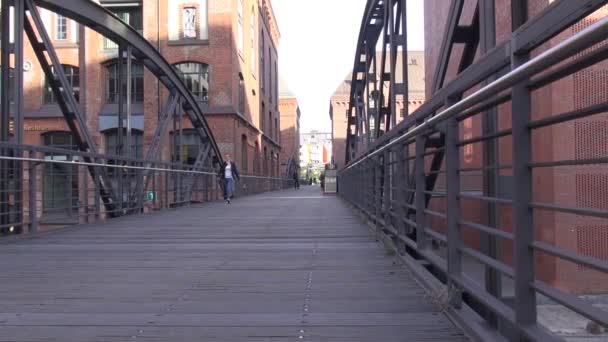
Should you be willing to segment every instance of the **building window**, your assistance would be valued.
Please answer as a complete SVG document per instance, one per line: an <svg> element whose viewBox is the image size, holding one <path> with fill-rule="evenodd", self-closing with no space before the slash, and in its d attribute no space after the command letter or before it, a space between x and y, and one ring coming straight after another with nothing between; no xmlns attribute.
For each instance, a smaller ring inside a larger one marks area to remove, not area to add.
<svg viewBox="0 0 608 342"><path fill-rule="evenodd" d="M118 63L115 62L107 66L106 101L108 103L118 103L119 97L119 86L121 87L123 99L126 99L126 82L122 81L122 85L119 85L118 70ZM132 62L131 67L131 103L142 103L144 98L144 94L143 65L141 64ZM121 70L121 74L123 75L123 80L126 79L126 63L123 63Z"/></svg>
<svg viewBox="0 0 608 342"><path fill-rule="evenodd" d="M269 73L268 76L269 81L269 85L268 87L269 93L270 103L272 103L273 94L272 77L272 56L270 46L268 49ZM267 75L263 76L266 77L266 76Z"/></svg>
<svg viewBox="0 0 608 342"><path fill-rule="evenodd" d="M193 165L195 164L202 146L201 138L197 131L193 129L186 129L181 131L181 140L179 139L180 135L179 132L173 132L171 133L173 145L172 160L176 162L178 161L184 164Z"/></svg>
<svg viewBox="0 0 608 342"><path fill-rule="evenodd" d="M254 174L259 174L260 170L260 147L258 142L256 140L255 145L253 169Z"/></svg>
<svg viewBox="0 0 608 342"><path fill-rule="evenodd" d="M245 113L245 104L246 98L244 79L242 73L239 73L239 100L238 104L239 112L244 115Z"/></svg>
<svg viewBox="0 0 608 342"><path fill-rule="evenodd" d="M252 73L255 73L256 68L255 65L257 61L255 53L255 31L256 33L255 26L255 10L253 6L251 11L250 28L250 65Z"/></svg>
<svg viewBox="0 0 608 342"><path fill-rule="evenodd" d="M264 132L266 130L265 123L265 104L262 102L261 108L262 107L261 111L259 115L260 121L259 125L260 123L259 129Z"/></svg>
<svg viewBox="0 0 608 342"><path fill-rule="evenodd" d="M278 126L278 122L277 118L274 119L274 123L275 141L279 142L278 141L279 131Z"/></svg>
<svg viewBox="0 0 608 342"><path fill-rule="evenodd" d="M268 122L269 127L268 130L268 136L272 138L273 136L272 116L272 112L270 111L269 111Z"/></svg>
<svg viewBox="0 0 608 342"><path fill-rule="evenodd" d="M209 87L209 67L207 64L192 62L181 63L175 64L175 66L181 75L184 82L195 98L199 101L208 101Z"/></svg>
<svg viewBox="0 0 608 342"><path fill-rule="evenodd" d="M262 29L260 36L261 41L260 56L260 64L261 68L260 72L262 83L261 85L262 93L264 92L266 80L265 77L265 37Z"/></svg>
<svg viewBox="0 0 608 342"><path fill-rule="evenodd" d="M247 137L246 135L242 135L241 140L241 168L243 172L247 172L248 168L248 146Z"/></svg>
<svg viewBox="0 0 608 342"><path fill-rule="evenodd" d="M66 40L67 38L67 29L68 31L67 24L67 18L64 16L57 14L55 16L56 21L55 22L55 39L58 40Z"/></svg>
<svg viewBox="0 0 608 342"><path fill-rule="evenodd" d="M106 154L109 155L119 156L120 154L125 155L126 150L120 147L118 133L119 133L118 129L112 129L104 132L106 139ZM139 159L143 158L143 132L139 130L131 130L131 154L127 157ZM126 129L123 129L123 134L122 141L126 146L126 137L127 133Z"/></svg>
<svg viewBox="0 0 608 342"><path fill-rule="evenodd" d="M69 65L62 65L62 67L68 83L71 87L76 101L79 101L79 68L75 66ZM53 104L58 102L53 91L51 85L49 78L45 78L44 97L44 102L47 104ZM57 80L57 75L56 71L52 66L53 77ZM60 87L60 90L63 91L63 88Z"/></svg>
<svg viewBox="0 0 608 342"><path fill-rule="evenodd" d="M182 30L184 38L195 39L197 38L197 7L184 7L182 10Z"/></svg>
<svg viewBox="0 0 608 342"><path fill-rule="evenodd" d="M238 3L237 15L238 45L239 52L242 54L244 49L244 36L243 21L243 17L244 7L243 0L239 0Z"/></svg>
<svg viewBox="0 0 608 342"><path fill-rule="evenodd" d="M71 165L64 163L50 163L44 163L42 200L43 212L47 213L52 212L60 215L65 214L72 215L72 213L78 209L78 171L77 166ZM69 132L50 132L43 134L43 143L45 146L69 150L77 150L72 134ZM64 153L45 153L45 159L51 161L68 161L75 160L73 155L68 150Z"/></svg>
<svg viewBox="0 0 608 342"><path fill-rule="evenodd" d="M9 89L8 88L9 94L9 103L14 103L15 80L14 69L15 68L10 67L9 70L9 81L8 85ZM0 79L1 77L1 67L0 69ZM2 86L0 82L0 90Z"/></svg>
<svg viewBox="0 0 608 342"><path fill-rule="evenodd" d="M141 6L136 6L132 7L111 7L110 9L116 16L136 30L141 34L143 33L143 17L142 10ZM118 45L112 41L104 37L104 49L117 49Z"/></svg>
<svg viewBox="0 0 608 342"><path fill-rule="evenodd" d="M268 175L268 154L267 147L264 147L263 162L263 175L266 176Z"/></svg>
<svg viewBox="0 0 608 342"><path fill-rule="evenodd" d="M277 109L278 107L278 98L279 100L278 93L278 71L277 62L275 59L274 66L274 87L275 99L277 99L276 104L277 102Z"/></svg>

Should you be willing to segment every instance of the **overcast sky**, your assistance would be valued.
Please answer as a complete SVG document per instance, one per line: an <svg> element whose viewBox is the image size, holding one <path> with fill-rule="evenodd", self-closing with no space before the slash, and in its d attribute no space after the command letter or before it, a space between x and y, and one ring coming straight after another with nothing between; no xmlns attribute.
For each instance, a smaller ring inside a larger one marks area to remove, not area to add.
<svg viewBox="0 0 608 342"><path fill-rule="evenodd" d="M279 46L279 56L280 74L298 98L302 114L302 132L307 132L314 129L331 133L329 115L329 102L331 95L352 68L359 31L366 0L307 0L303 1L285 0L272 0L273 6L281 34ZM423 31L423 0L408 1L408 33L410 50L422 50L424 46Z"/></svg>

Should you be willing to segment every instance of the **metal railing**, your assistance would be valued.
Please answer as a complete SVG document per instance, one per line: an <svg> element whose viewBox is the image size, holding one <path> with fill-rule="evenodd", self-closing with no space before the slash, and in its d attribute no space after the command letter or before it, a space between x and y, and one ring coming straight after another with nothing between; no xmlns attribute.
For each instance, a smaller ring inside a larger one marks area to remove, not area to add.
<svg viewBox="0 0 608 342"><path fill-rule="evenodd" d="M592 119L608 120L608 103L598 103L564 113L547 113L549 109L531 105L541 90L607 58L606 45L595 46L608 36L608 17L603 19L529 59L523 54L511 52L512 68L507 73L484 86L470 85L459 94L469 94L459 99L458 94L442 94L444 107L436 113L424 107L410 115L417 118L385 134L380 141L348 164L338 175L339 194L367 217L381 237L386 237L398 254L426 277L428 272L447 287L446 310L459 317L474 335L497 340L560 341L542 322L539 303L551 303L599 325L608 326L608 312L570 288L584 285L551 280L543 274L550 266L563 272L591 271L580 276L580 281L587 279L608 283L608 261L600 256L586 253L567 241L555 241L546 233L564 219L574 224L577 219L608 229L608 209L599 202L570 199L569 195L543 193L546 189L556 193L558 184L547 189L548 178L558 182L572 182L572 170L608 175L608 155L598 146L599 155L553 161L553 153L543 153L541 143L547 144L548 134L559 135L574 129L574 125ZM509 156L501 158L497 164L463 167L464 150L473 146L480 147L487 141L495 141ZM464 135L464 123L482 119L489 108L499 108L501 128L492 134ZM482 174L490 169L498 170L500 176L511 181L495 196L484 195ZM495 257L478 246L484 236L496 240L500 252ZM499 210L497 226L488 224L479 212L488 210L491 205ZM445 163L437 171L430 171L431 161L437 152L445 153ZM443 139L444 144L429 149L427 141ZM487 277L492 272L498 274L498 284L491 284ZM437 177L437 185L429 190L428 176ZM567 138L558 136L550 140L554 145ZM602 246L608 251L608 241L594 241ZM477 268L486 269L485 275L478 276ZM510 111L500 107L510 103ZM574 283L576 276L567 277ZM566 187L559 191L572 191Z"/></svg>
<svg viewBox="0 0 608 342"><path fill-rule="evenodd" d="M216 169L209 166L195 169L192 165L158 161L151 161L88 153L58 148L0 143L0 164L10 178L6 188L0 189L6 209L0 212L0 230L2 235L24 233L34 233L41 230L68 225L90 223L114 217L135 214L139 214L198 203L210 202L223 198L223 192ZM235 196L243 196L289 188L293 181L286 179L246 175L242 175ZM116 202L116 208L112 213L103 205L106 194L101 192L98 182L91 178L90 167L97 172L106 172L115 191L115 198L107 199ZM23 177L15 177L20 172Z"/></svg>

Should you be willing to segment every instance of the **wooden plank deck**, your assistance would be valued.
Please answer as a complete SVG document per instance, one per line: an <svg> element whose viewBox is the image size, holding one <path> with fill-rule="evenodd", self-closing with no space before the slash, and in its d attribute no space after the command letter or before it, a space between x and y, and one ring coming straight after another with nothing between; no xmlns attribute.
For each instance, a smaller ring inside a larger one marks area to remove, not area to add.
<svg viewBox="0 0 608 342"><path fill-rule="evenodd" d="M0 242L0 341L351 341L467 341L462 333L429 303L423 291L403 266L395 265L380 245L371 238L368 230L338 198L320 196L319 187L305 187L299 191L286 191L238 199L230 205L215 203L152 214L122 218L99 224L77 227L35 237Z"/></svg>

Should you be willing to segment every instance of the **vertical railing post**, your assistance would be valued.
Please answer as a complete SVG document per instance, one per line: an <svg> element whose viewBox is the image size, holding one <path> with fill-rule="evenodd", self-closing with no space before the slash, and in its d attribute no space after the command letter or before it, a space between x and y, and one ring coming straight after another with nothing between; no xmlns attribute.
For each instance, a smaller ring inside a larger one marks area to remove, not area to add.
<svg viewBox="0 0 608 342"><path fill-rule="evenodd" d="M534 240L533 212L529 205L532 199L532 171L529 165L531 158L531 133L528 127L531 116L531 101L530 92L524 81L512 87L512 151L513 155L512 170L514 179L513 208L513 218L515 238L514 245L515 279L515 302L516 324L521 325L531 325L536 323L536 294L530 285L534 280L534 253L530 245ZM527 55L512 55L512 67L515 68L527 61Z"/></svg>
<svg viewBox="0 0 608 342"><path fill-rule="evenodd" d="M390 226L392 220L391 207L391 191L392 191L390 183L391 176L390 172L391 168L391 164L390 160L391 156L391 151L390 147L384 151L383 156L383 166L382 164L383 172L382 174L383 178L382 185L383 183L383 201L382 199L384 218L384 222L385 226Z"/></svg>
<svg viewBox="0 0 608 342"><path fill-rule="evenodd" d="M396 149L396 154L395 159L396 165L394 169L395 171L395 176L393 184L394 188L394 196L396 216L395 224L397 233L396 245L399 254L405 254L405 245L401 238L407 234L404 219L407 212L407 208L405 208L406 199L407 175L408 172L407 167L406 152L408 145L404 143L399 145Z"/></svg>
<svg viewBox="0 0 608 342"><path fill-rule="evenodd" d="M515 277L514 281L515 293L515 314L516 324L520 326L527 326L536 324L537 317L536 294L531 285L535 278L534 253L531 244L534 240L533 212L530 206L532 198L532 171L529 165L532 159L531 146L531 132L528 126L531 118L531 96L526 79L512 87L512 171L514 180L513 199L514 261ZM512 29L515 30L526 22L528 17L528 0L513 0L511 5L512 15ZM527 62L529 58L529 52L519 53L511 52L511 66L512 70ZM517 42L514 38L511 45L517 48Z"/></svg>
<svg viewBox="0 0 608 342"><path fill-rule="evenodd" d="M29 206L29 233L34 234L38 232L37 204L36 164L36 162L32 161L29 164L28 174ZM30 151L31 158L34 159L35 156L31 156L36 152Z"/></svg>
<svg viewBox="0 0 608 342"><path fill-rule="evenodd" d="M95 220L100 222L101 218L101 190L100 178L98 177L94 177L93 181L94 189L94 208ZM91 158L92 162L101 164L100 163L103 161L97 158Z"/></svg>
<svg viewBox="0 0 608 342"><path fill-rule="evenodd" d="M455 277L460 277L462 272L461 251L462 245L460 227L459 223L460 219L460 179L459 175L460 161L460 153L458 144L459 138L459 128L457 118L449 118L446 124L445 146L446 152L446 173L447 195L447 242L448 246L447 257L447 265L449 289L451 304L458 308L461 306L461 299L460 295L456 295L456 287L452 279Z"/></svg>
<svg viewBox="0 0 608 342"><path fill-rule="evenodd" d="M416 150L415 161L415 196L416 218L416 234L417 246L419 250L425 249L427 246L427 241L425 231L425 214L424 210L426 205L425 200L426 196L425 194L426 188L425 165L425 155L424 157L426 138L424 132L417 135L415 139L415 146Z"/></svg>
<svg viewBox="0 0 608 342"><path fill-rule="evenodd" d="M382 191L382 187L381 183L383 179L382 176L382 157L383 156L379 155L374 158L373 170L374 178L374 206L375 224L376 232L377 234L381 231L380 224L381 211Z"/></svg>

